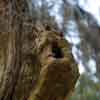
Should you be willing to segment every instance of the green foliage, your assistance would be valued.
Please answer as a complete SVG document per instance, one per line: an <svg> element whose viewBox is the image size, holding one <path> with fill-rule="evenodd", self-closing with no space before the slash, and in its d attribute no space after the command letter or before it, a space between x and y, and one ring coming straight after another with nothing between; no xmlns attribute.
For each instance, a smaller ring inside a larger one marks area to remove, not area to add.
<svg viewBox="0 0 100 100"><path fill-rule="evenodd" d="M79 82L78 81L76 89L72 96L72 98L71 96L69 100L100 100L100 82L96 82L89 77L91 76L85 75L86 73L82 75L81 76Z"/></svg>

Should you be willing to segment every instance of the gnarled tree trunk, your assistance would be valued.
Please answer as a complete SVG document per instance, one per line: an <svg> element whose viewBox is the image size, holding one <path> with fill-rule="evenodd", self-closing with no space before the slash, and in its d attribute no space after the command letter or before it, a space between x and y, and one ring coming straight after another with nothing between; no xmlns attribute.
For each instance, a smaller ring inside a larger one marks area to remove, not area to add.
<svg viewBox="0 0 100 100"><path fill-rule="evenodd" d="M34 26L29 29L31 31L26 32L25 29L30 26L25 25L24 18L25 10L27 6L26 0L11 0L9 3L8 0L1 0L0 7L1 5L2 9L0 9L3 14L0 15L5 20L1 20L2 22L6 27L6 29L2 30L1 26L3 26L4 25L0 25L0 31L1 29L0 36L0 87L0 100L64 100L74 88L77 78L78 80L79 74L77 66L72 56L70 47L68 43L64 38L64 37L60 36L59 32L56 31L51 29L46 26L45 27L41 24L37 25L32 25ZM8 18L4 17L9 11ZM3 23L3 21L7 21L6 20L10 23ZM7 6L7 10L3 9L4 8L6 8Z"/></svg>

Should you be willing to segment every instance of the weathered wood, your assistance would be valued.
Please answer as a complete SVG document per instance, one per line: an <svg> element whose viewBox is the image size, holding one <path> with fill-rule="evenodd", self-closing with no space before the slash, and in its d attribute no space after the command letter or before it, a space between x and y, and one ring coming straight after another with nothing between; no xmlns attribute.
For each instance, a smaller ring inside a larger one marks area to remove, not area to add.
<svg viewBox="0 0 100 100"><path fill-rule="evenodd" d="M40 53L39 54L39 59L42 65L40 72L39 80L38 81L36 87L32 92L29 99L28 100L60 100L64 100L64 99L74 88L74 86L79 75L76 63L75 63L71 53L71 50L68 43L67 42L64 38L60 37L59 33L56 33L52 31L51 32L45 31L43 34L42 32L41 41L36 43L38 43L38 49ZM54 52L51 50L55 48L57 50L58 48L62 50L61 51L62 56L58 54L56 50L56 52ZM55 44L56 42L56 46L52 46Z"/></svg>
<svg viewBox="0 0 100 100"><path fill-rule="evenodd" d="M27 49L28 46L27 43L24 43L23 46L24 48L22 49L23 51L20 61L16 61L20 59L16 57L19 56L20 58L19 51L17 55L15 55L15 53L16 49L14 49L16 44L14 44L14 41L10 39L8 47L9 52L7 65L5 71L4 70L5 74L1 77L3 77L3 84L1 84L1 87L0 92L3 91L3 92L1 100L26 100L24 99L33 100L56 100L54 99L60 100L58 99L63 100L74 88L76 81L79 76L78 69L76 64L72 56L70 47L66 40L62 37L61 37L59 33L52 31L47 31L45 30L44 32L38 33L38 37L35 38L33 42L34 44L33 48L32 48L28 50ZM59 50L60 48L60 51L56 51ZM14 34L10 35L13 36L13 35ZM25 47L26 45L27 45L27 47ZM52 50L55 49L55 51ZM15 64L14 62L15 60ZM21 66L20 64L21 62Z"/></svg>
<svg viewBox="0 0 100 100"><path fill-rule="evenodd" d="M75 62L71 53L71 49L69 44L59 32L56 32L59 30L53 30L53 28L46 28L48 27L38 23L35 25L27 26L29 25L25 24L24 17L25 9L26 5L25 0L11 0L10 3L10 7L8 17L9 15L9 22L11 22L6 25L10 27L8 33L7 31L3 32L3 30L1 30L0 37L0 70L0 100L64 100L74 88L77 80L79 76L77 65ZM8 0L3 0L1 1L5 4L6 2L6 7L9 3L6 1ZM1 44L4 42L4 45ZM28 31L24 30L28 29Z"/></svg>

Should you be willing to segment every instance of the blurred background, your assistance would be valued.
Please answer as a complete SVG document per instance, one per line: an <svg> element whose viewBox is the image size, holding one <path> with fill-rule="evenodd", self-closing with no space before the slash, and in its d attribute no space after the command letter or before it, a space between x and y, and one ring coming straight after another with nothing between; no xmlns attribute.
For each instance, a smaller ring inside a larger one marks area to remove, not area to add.
<svg viewBox="0 0 100 100"><path fill-rule="evenodd" d="M79 69L81 75L78 82L77 81L75 93L73 93L73 96L69 99L72 100L100 100L100 1L98 0L30 0L30 2L27 0L29 9L28 12L31 17L32 17L33 21L33 22L37 20L38 22L47 23L55 28L59 29L60 31L64 33L65 38L68 40L72 47L72 52L77 63L78 63Z"/></svg>

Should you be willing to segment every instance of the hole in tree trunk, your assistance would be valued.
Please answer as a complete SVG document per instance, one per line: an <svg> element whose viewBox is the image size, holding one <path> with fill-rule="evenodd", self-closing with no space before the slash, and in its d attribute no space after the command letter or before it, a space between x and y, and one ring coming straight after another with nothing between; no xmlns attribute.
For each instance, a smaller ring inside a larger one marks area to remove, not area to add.
<svg viewBox="0 0 100 100"><path fill-rule="evenodd" d="M52 49L53 57L58 58L63 58L63 54L61 48L59 47L57 42L53 42L52 45Z"/></svg>

